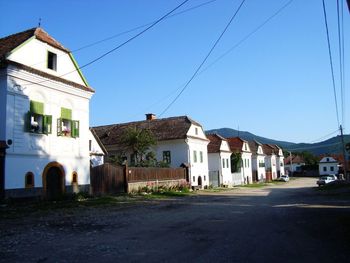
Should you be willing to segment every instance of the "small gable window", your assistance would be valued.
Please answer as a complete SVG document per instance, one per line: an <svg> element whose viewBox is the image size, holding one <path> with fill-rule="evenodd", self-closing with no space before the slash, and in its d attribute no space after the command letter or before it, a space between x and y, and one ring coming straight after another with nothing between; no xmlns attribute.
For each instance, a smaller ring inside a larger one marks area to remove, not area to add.
<svg viewBox="0 0 350 263"><path fill-rule="evenodd" d="M44 115L44 103L30 100L30 109L25 118L26 122L25 127L26 125L26 131L31 133L46 134L51 134L52 130L52 116L50 115Z"/></svg>
<svg viewBox="0 0 350 263"><path fill-rule="evenodd" d="M25 188L33 188L34 186L34 174L31 172L27 172L25 176Z"/></svg>
<svg viewBox="0 0 350 263"><path fill-rule="evenodd" d="M49 51L48 50L47 64L47 68L52 70L57 71L57 54L53 53Z"/></svg>
<svg viewBox="0 0 350 263"><path fill-rule="evenodd" d="M72 110L67 108L62 107L61 110L61 118L57 119L57 136L71 137L75 138L79 137L79 121L76 120L72 120Z"/></svg>
<svg viewBox="0 0 350 263"><path fill-rule="evenodd" d="M196 126L195 131L195 135L198 135L198 128Z"/></svg>

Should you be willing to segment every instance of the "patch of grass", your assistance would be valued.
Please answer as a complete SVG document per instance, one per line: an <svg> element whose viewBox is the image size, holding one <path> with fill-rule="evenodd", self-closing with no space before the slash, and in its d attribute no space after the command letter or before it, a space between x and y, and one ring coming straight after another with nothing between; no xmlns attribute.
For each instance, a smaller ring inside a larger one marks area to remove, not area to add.
<svg viewBox="0 0 350 263"><path fill-rule="evenodd" d="M182 197L187 196L192 194L191 192L187 191L164 191L162 192L154 192L143 195L142 196L143 198L150 199L165 199L171 197Z"/></svg>
<svg viewBox="0 0 350 263"><path fill-rule="evenodd" d="M221 187L212 187L214 188L203 189L200 191L205 192L217 192L230 191L234 189L235 188Z"/></svg>

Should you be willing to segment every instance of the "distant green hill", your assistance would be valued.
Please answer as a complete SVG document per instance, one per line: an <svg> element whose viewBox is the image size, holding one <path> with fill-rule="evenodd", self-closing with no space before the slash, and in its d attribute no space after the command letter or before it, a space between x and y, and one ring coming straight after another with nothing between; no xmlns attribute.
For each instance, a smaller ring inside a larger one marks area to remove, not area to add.
<svg viewBox="0 0 350 263"><path fill-rule="evenodd" d="M315 155L328 154L337 154L342 153L341 137L337 136L321 142L311 144L303 143L295 143L284 141L280 141L258 136L249 132L245 131L239 131L234 129L228 128L222 128L218 129L214 129L206 131L206 134L212 133L216 133L224 137L235 137L239 136L243 139L250 141L251 140L255 140L261 143L266 144L274 144L278 145L285 150L296 151L300 152L303 151L307 151ZM350 142L350 135L344 135L345 143Z"/></svg>

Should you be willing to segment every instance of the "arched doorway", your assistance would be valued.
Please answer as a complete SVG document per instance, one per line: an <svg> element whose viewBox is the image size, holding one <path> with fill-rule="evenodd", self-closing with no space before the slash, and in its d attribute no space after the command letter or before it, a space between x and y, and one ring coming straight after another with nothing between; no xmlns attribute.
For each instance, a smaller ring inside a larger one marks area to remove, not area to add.
<svg viewBox="0 0 350 263"><path fill-rule="evenodd" d="M201 190L202 187L202 178L200 175L198 178L198 185Z"/></svg>
<svg viewBox="0 0 350 263"><path fill-rule="evenodd" d="M47 165L44 170L43 175L43 185L44 195L47 199L52 200L57 199L62 196L62 195L65 191L65 174L62 165L56 162L52 162Z"/></svg>

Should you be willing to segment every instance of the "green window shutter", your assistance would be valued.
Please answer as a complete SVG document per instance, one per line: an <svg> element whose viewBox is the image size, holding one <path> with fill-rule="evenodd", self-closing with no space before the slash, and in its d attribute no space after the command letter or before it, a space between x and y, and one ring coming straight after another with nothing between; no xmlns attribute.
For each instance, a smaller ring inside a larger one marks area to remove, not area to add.
<svg viewBox="0 0 350 263"><path fill-rule="evenodd" d="M46 134L51 134L52 132L52 116L50 115L45 115L43 119L43 128L44 126L43 132Z"/></svg>
<svg viewBox="0 0 350 263"><path fill-rule="evenodd" d="M73 110L69 109L62 107L61 110L61 118L64 119L71 120L72 118L72 111Z"/></svg>
<svg viewBox="0 0 350 263"><path fill-rule="evenodd" d="M62 122L60 118L58 119L57 120L57 136L61 136L62 134Z"/></svg>
<svg viewBox="0 0 350 263"><path fill-rule="evenodd" d="M32 101L30 101L30 112L42 115L44 114L44 104L40 102Z"/></svg>
<svg viewBox="0 0 350 263"><path fill-rule="evenodd" d="M79 121L75 120L73 120L72 123L72 137L77 138L75 137L79 137Z"/></svg>

